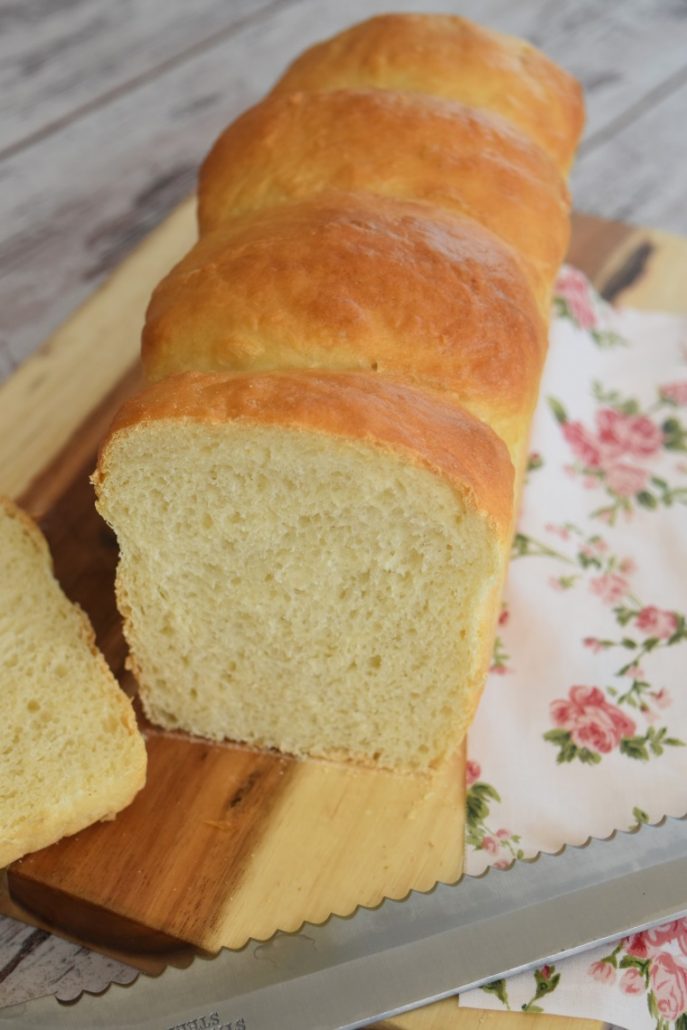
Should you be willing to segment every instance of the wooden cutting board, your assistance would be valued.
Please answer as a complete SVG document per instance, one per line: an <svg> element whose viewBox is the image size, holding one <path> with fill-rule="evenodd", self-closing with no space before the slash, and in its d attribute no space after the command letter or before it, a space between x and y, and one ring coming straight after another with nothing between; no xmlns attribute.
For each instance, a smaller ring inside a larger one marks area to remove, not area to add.
<svg viewBox="0 0 687 1030"><path fill-rule="evenodd" d="M328 763L303 763L227 745L212 745L146 727L150 768L147 786L132 805L113 822L98 825L14 864L7 873L12 897L53 926L79 938L133 953L165 956L189 943L210 951L264 937L364 905L457 878L462 866L463 814L463 754L458 753L431 779L356 770ZM0 491L13 496L38 519L50 542L57 574L68 595L81 604L92 619L100 646L126 688L134 689L123 669L125 653L112 587L117 553L113 537L95 513L88 477L94 466L96 449L115 408L138 384L137 349L144 308L153 285L191 244L195 232L192 203L183 204L120 268L115 274L0 390ZM687 311L687 297L683 290L687 240L578 215L570 259L587 272L606 296L642 307Z"/></svg>

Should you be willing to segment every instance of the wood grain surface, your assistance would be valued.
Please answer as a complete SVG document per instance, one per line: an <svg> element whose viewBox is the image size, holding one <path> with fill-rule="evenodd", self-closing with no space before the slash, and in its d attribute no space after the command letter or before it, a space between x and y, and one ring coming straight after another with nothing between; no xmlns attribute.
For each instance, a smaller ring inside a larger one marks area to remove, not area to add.
<svg viewBox="0 0 687 1030"><path fill-rule="evenodd" d="M375 1024L370 1030L612 1030L612 1028L604 1027L598 1021L561 1016L527 1014L520 1012L507 1012L483 1011L465 1008L461 1009L453 998L443 1001L386 1021Z"/></svg>

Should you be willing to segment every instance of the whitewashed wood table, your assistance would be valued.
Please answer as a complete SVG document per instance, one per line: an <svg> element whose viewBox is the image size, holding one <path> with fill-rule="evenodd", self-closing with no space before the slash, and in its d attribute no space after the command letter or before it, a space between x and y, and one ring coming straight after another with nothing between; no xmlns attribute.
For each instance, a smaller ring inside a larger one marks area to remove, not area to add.
<svg viewBox="0 0 687 1030"><path fill-rule="evenodd" d="M221 127L266 90L289 60L311 42L372 13L385 10L450 10L531 40L578 76L587 90L588 126L571 184L578 210L687 234L687 0L457 0L453 3L411 0L194 0L0 0L0 380L21 363L193 187L197 164ZM61 987L65 992L102 987L117 970L111 962L42 932L0 917L0 1004L10 1004Z"/></svg>

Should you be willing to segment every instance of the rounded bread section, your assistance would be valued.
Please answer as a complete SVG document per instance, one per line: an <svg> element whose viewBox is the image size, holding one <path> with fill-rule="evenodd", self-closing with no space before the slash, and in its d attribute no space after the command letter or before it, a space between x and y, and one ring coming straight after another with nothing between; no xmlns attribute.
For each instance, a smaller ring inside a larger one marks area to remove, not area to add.
<svg viewBox="0 0 687 1030"><path fill-rule="evenodd" d="M290 203L332 190L380 195L423 202L476 220L512 246L523 262L543 312L548 313L551 284L569 242L569 199L567 187L557 168L539 148L497 116L445 100L378 90L345 90L328 93L302 93L272 97L243 114L221 134L201 168L199 183L199 223L203 234L242 213Z"/></svg>
<svg viewBox="0 0 687 1030"><path fill-rule="evenodd" d="M193 372L171 376L142 390L120 408L100 452L96 482L107 463L108 445L122 429L165 419L183 419L211 424L235 421L250 421L263 425L299 429L372 442L383 449L404 453L410 461L442 476L467 500L471 507L489 519L502 542L509 537L512 502L513 469L505 445L490 428L464 410L414 388L364 373L343 373L308 370L241 375Z"/></svg>
<svg viewBox="0 0 687 1030"><path fill-rule="evenodd" d="M526 41L503 35L454 15L386 14L371 18L307 50L293 62L274 88L275 93L368 87L431 94L493 111L510 121L544 149L565 173L570 166L585 117L581 88L575 78Z"/></svg>
<svg viewBox="0 0 687 1030"><path fill-rule="evenodd" d="M476 222L413 203L358 195L320 195L312 199L238 217L205 236L156 288L147 313L142 354L146 375L153 381L181 371L252 371L309 368L371 372L435 390L465 407L491 426L515 451L534 407L546 346L545 327L517 258L500 240Z"/></svg>

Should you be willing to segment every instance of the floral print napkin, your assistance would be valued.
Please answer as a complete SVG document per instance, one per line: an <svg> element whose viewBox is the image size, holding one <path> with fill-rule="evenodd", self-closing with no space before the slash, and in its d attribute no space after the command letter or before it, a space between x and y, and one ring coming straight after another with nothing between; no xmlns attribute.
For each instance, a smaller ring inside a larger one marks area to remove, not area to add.
<svg viewBox="0 0 687 1030"><path fill-rule="evenodd" d="M489 681L468 743L466 865L469 873L572 843L687 810L687 318L611 308L600 299L580 272L564 267L557 283L550 353L534 425L528 475ZM462 1006L557 1013L604 1019L629 1029L687 1030L687 920L679 920L607 948L462 995Z"/></svg>

